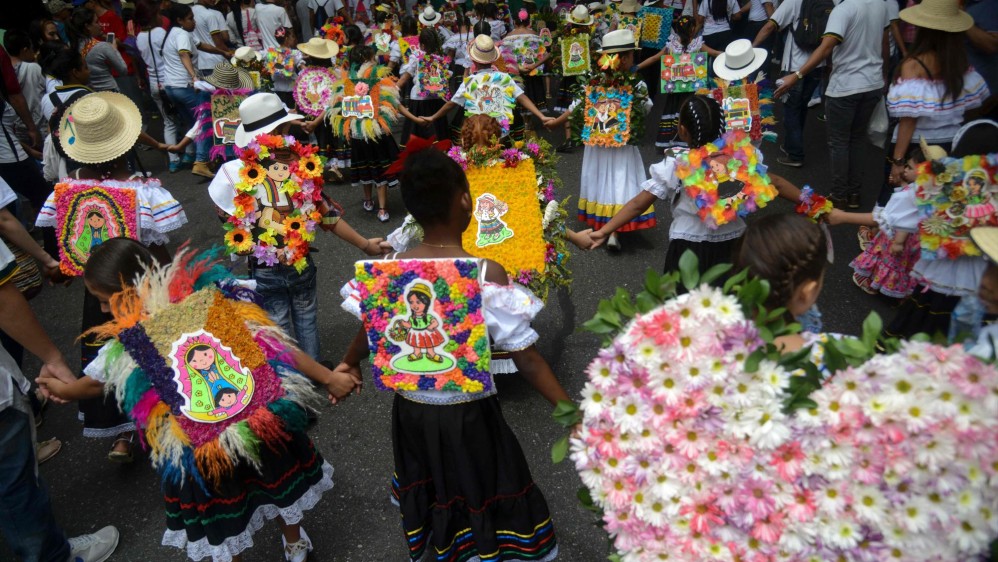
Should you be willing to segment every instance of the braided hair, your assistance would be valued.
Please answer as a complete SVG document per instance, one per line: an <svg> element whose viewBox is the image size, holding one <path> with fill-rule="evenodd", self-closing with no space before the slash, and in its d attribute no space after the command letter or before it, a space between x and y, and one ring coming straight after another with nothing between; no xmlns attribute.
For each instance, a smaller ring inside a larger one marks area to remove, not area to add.
<svg viewBox="0 0 998 562"><path fill-rule="evenodd" d="M749 225L735 254L736 269L748 269L749 274L768 281L771 287L766 306L770 309L787 306L797 288L807 282L821 280L827 263L827 249L825 233L819 226L803 216L795 214L775 214L762 217Z"/></svg>
<svg viewBox="0 0 998 562"><path fill-rule="evenodd" d="M695 95L686 100L680 109L679 116L679 124L685 128L690 137L688 141L691 148L699 148L717 139L723 135L726 129L724 113L719 103L711 97L700 95Z"/></svg>

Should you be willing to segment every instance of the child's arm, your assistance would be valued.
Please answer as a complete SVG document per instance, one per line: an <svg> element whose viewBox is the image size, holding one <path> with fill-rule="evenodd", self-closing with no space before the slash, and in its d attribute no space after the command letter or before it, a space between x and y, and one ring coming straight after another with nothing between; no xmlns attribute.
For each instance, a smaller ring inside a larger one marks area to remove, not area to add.
<svg viewBox="0 0 998 562"><path fill-rule="evenodd" d="M610 221L598 230L592 232L590 235L592 242L591 248L595 248L601 245L609 235L630 221L639 216L653 204L657 198L655 195L648 191L642 190L622 207L611 219Z"/></svg>
<svg viewBox="0 0 998 562"><path fill-rule="evenodd" d="M515 99L519 104L529 111L545 124L546 124L554 119L545 115L535 106L535 105L526 94L522 94Z"/></svg>
<svg viewBox="0 0 998 562"><path fill-rule="evenodd" d="M16 217L6 209L0 209L0 233L11 243L35 258L42 266L44 275L53 283L70 282L72 278L66 278L61 272L58 261L51 256L35 241Z"/></svg>
<svg viewBox="0 0 998 562"><path fill-rule="evenodd" d="M795 204L800 201L801 191L799 188L781 176L773 173L769 173L769 176L780 197L792 202Z"/></svg>
<svg viewBox="0 0 998 562"><path fill-rule="evenodd" d="M86 375L79 378L75 378L71 381L66 381L64 376L59 376L49 373L44 366L37 380L39 387L44 389L51 395L62 401L67 402L98 398L103 395L104 384L97 381Z"/></svg>
<svg viewBox="0 0 998 562"><path fill-rule="evenodd" d="M910 233L906 231L897 231L892 240L889 250L892 255L899 255L903 252L905 245Z"/></svg>
<svg viewBox="0 0 998 562"><path fill-rule="evenodd" d="M174 145L170 145L166 148L169 152L180 153L184 152L187 146L193 142L191 137L185 136L180 142Z"/></svg>
<svg viewBox="0 0 998 562"><path fill-rule="evenodd" d="M353 245L370 256L380 256L385 252L382 248L383 238L373 238L369 239L365 238L355 230L343 219L340 219L327 229L331 231L343 240Z"/></svg>
<svg viewBox="0 0 998 562"><path fill-rule="evenodd" d="M398 108L400 113L405 117L414 123L423 126L428 125L429 121L425 118L416 116L409 111L404 105L400 104L399 103Z"/></svg>
<svg viewBox="0 0 998 562"><path fill-rule="evenodd" d="M361 389L362 379L360 368L360 361L368 354L367 337L362 326L355 336L342 360L336 367L333 372L334 376L344 381L348 380L355 381L357 386L356 391L359 395Z"/></svg>
<svg viewBox="0 0 998 562"><path fill-rule="evenodd" d="M397 87L401 92L405 86L411 79L411 75L407 72L402 73L396 84Z"/></svg>
<svg viewBox="0 0 998 562"><path fill-rule="evenodd" d="M567 123L571 111L567 111L562 114L556 118L551 118L543 125L549 129L552 129L563 124Z"/></svg>
<svg viewBox="0 0 998 562"><path fill-rule="evenodd" d="M829 213L827 221L829 225L851 224L865 226L874 227L878 226L871 213L856 213L843 211L839 209L834 209Z"/></svg>
<svg viewBox="0 0 998 562"><path fill-rule="evenodd" d="M322 385L326 388L329 400L335 404L339 400L344 398L354 391L359 392L361 381L359 373L355 377L351 374L346 376L330 370L299 349L295 349L294 357L296 368L308 378Z"/></svg>
<svg viewBox="0 0 998 562"><path fill-rule="evenodd" d="M635 66L639 71L647 67L660 60L664 56L668 49L668 47L663 47L659 52L655 54L650 56L639 63Z"/></svg>
<svg viewBox="0 0 998 562"><path fill-rule="evenodd" d="M571 229L566 229L566 233L565 235L568 240L580 249L587 250L591 247L593 242L591 238L592 228L577 232Z"/></svg>

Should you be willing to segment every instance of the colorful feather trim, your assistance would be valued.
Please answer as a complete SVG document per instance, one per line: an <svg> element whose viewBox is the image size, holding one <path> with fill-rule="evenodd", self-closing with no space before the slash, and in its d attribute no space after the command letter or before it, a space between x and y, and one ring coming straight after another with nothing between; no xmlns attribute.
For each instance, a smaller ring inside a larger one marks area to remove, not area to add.
<svg viewBox="0 0 998 562"><path fill-rule="evenodd" d="M354 71L341 70L332 95L330 109L326 114L335 135L345 139L359 138L373 140L390 133L392 128L400 119L398 108L400 99L398 87L388 68L370 63L366 63ZM351 104L348 109L344 101Z"/></svg>

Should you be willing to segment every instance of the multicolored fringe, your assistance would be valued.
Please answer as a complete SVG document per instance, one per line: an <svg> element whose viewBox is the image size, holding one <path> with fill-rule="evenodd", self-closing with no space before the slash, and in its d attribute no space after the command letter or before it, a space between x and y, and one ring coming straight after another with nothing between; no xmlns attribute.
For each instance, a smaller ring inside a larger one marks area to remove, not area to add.
<svg viewBox="0 0 998 562"><path fill-rule="evenodd" d="M194 118L199 127L199 131L194 140L196 142L204 142L213 140L213 122L211 112L211 103L210 96L218 95L247 96L254 93L254 89L217 89L211 93L207 101L199 105L194 108ZM209 160L224 159L228 159L228 145L222 144L213 145L209 150Z"/></svg>
<svg viewBox="0 0 998 562"><path fill-rule="evenodd" d="M388 67L366 63L354 71L341 71L332 96L333 104L332 111L328 112L328 117L333 133L340 138L349 139L354 138L372 140L391 133L392 128L400 119L398 108L401 101L398 88ZM363 95L356 92L356 87L361 84L365 86L361 91L370 96L376 115L372 118L345 117L340 113L344 96Z"/></svg>

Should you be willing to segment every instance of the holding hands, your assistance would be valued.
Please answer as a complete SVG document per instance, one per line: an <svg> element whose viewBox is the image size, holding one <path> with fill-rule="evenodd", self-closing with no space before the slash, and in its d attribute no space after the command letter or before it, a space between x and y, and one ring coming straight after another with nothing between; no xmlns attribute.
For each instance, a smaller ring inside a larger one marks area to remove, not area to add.
<svg viewBox="0 0 998 562"><path fill-rule="evenodd" d="M362 387L362 379L359 367L349 365L345 363L340 363L334 370L330 371L324 384L326 388L330 402L335 405L347 397L352 393L359 394Z"/></svg>

